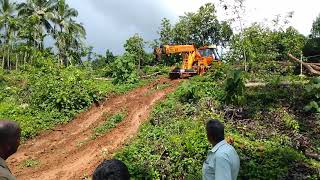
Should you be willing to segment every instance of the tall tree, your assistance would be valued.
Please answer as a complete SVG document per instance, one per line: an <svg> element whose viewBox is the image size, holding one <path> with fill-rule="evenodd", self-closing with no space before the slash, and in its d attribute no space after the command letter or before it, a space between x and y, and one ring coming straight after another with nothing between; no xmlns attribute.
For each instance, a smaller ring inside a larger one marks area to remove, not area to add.
<svg viewBox="0 0 320 180"><path fill-rule="evenodd" d="M229 23L225 22L220 22L216 15L216 10L214 4L208 3L198 9L197 13L185 13L185 15L180 17L178 22L171 28L171 24L167 19L163 19L159 33L161 42L179 44L195 44L198 46L202 46L212 44L225 44L225 42L229 40L232 33Z"/></svg>
<svg viewBox="0 0 320 180"><path fill-rule="evenodd" d="M143 65L145 58L146 60L146 52L144 51L145 43L142 37L137 34L135 34L135 35L129 38L124 45L125 51L130 54L132 54L137 63L137 66L140 71L141 68L142 63Z"/></svg>
<svg viewBox="0 0 320 180"><path fill-rule="evenodd" d="M56 0L27 0L26 4L25 2L21 3L18 7L19 11L18 15L24 17L31 19L31 22L35 23L34 24L34 26L33 31L36 33L32 34L36 37L33 37L35 45L40 49L43 49L43 43L44 39L47 35L52 33L53 29L51 21L53 20L54 16L55 6Z"/></svg>
<svg viewBox="0 0 320 180"><path fill-rule="evenodd" d="M77 23L74 21L72 21L68 27L66 33L67 31L68 36L66 49L68 57L70 58L70 62L75 61L73 62L80 63L81 63L81 57L84 57L83 50L85 48L84 39L85 41L86 32L84 27L81 23Z"/></svg>
<svg viewBox="0 0 320 180"><path fill-rule="evenodd" d="M309 57L308 59L312 61L318 62L319 57L320 53L320 13L316 18L314 22L313 23L311 31L311 35L310 35L304 48L303 49L303 54L308 57Z"/></svg>
<svg viewBox="0 0 320 180"><path fill-rule="evenodd" d="M175 25L173 29L173 33L172 33L174 44L190 44L194 43L191 39L191 34L189 30L190 29L189 25L190 26L189 20L192 15L192 13L189 13L184 16L181 16L179 20Z"/></svg>
<svg viewBox="0 0 320 180"><path fill-rule="evenodd" d="M2 67L4 70L5 66L5 57L6 55L7 64L6 62L8 68L10 65L10 57L11 45L11 41L13 33L14 27L16 24L15 14L16 12L16 4L11 2L8 0L0 0L0 29L4 32L4 36L2 37L4 44L2 44Z"/></svg>
<svg viewBox="0 0 320 180"><path fill-rule="evenodd" d="M311 33L312 37L316 38L320 38L320 15L318 15L318 16L314 22L313 23Z"/></svg>
<svg viewBox="0 0 320 180"><path fill-rule="evenodd" d="M72 57L73 57L75 51L72 51L72 48L76 49L80 48L81 44L81 40L79 40L85 36L85 31L84 27L80 24L76 22L72 19L78 16L78 13L76 9L72 8L70 8L68 4L66 4L65 0L58 0L57 5L56 3L55 15L53 19L54 24L55 22L54 31L54 37L56 40L56 45L59 51L59 55L61 64L67 65L70 60L68 61L67 59L68 55Z"/></svg>
<svg viewBox="0 0 320 180"><path fill-rule="evenodd" d="M214 4L210 3L207 3L199 9L197 13L193 14L190 19L190 29L192 40L197 44L202 46L208 44L218 44L220 41L221 33L220 35L220 30L221 26L215 14L216 12Z"/></svg>
<svg viewBox="0 0 320 180"><path fill-rule="evenodd" d="M15 3L11 3L10 0L0 0L0 26L1 30L3 30L5 35L4 36L4 41L7 45L9 43L12 27L14 23L15 19L16 8L16 4Z"/></svg>
<svg viewBox="0 0 320 180"><path fill-rule="evenodd" d="M165 18L163 18L161 22L160 31L157 33L160 35L160 39L159 39L161 44L163 45L167 44L171 44L173 40L172 37L172 26L169 19Z"/></svg>

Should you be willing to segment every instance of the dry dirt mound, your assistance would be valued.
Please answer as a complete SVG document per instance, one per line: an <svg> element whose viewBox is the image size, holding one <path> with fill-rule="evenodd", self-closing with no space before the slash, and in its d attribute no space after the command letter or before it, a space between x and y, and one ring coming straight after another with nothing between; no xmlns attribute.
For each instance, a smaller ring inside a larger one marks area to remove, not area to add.
<svg viewBox="0 0 320 180"><path fill-rule="evenodd" d="M53 130L45 132L33 139L20 146L18 151L9 161L9 165L18 179L37 179L41 180L52 179L81 179L86 176L91 175L96 166L104 159L112 157L112 154L126 142L130 140L137 132L141 123L147 119L154 104L176 88L180 81L171 81L167 79L160 79L146 86L134 90L126 94L108 99L99 106L92 107L86 112L79 114L74 120L67 124L57 127ZM113 129L104 135L93 140L91 137L95 127L105 121L105 115L116 113L124 109L127 113L126 118ZM30 162L30 167L26 167L26 162Z"/></svg>

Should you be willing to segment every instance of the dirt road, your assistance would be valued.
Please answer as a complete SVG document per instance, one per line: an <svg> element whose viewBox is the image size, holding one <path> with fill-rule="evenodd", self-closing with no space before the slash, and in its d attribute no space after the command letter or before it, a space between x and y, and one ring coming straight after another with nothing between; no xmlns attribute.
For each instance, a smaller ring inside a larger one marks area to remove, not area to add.
<svg viewBox="0 0 320 180"><path fill-rule="evenodd" d="M146 86L134 90L126 94L108 99L99 106L92 107L86 112L80 114L72 121L65 125L58 126L53 130L45 132L33 139L20 146L19 150L14 156L9 159L9 165L17 178L22 180L35 179L43 180L52 179L83 179L91 175L96 166L104 159L111 158L116 149L121 148L124 143L129 141L138 131L139 127L148 117L153 105L158 101L162 99L176 88L180 81L173 81L166 79L160 79ZM106 116L114 114L124 110L127 112L126 118L113 129L107 133L95 139L92 139L93 129L106 120Z"/></svg>

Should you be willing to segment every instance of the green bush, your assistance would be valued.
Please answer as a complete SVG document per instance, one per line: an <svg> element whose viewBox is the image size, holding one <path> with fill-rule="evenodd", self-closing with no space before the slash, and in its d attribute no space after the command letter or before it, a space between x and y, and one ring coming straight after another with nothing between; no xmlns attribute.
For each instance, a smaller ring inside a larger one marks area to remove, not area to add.
<svg viewBox="0 0 320 180"><path fill-rule="evenodd" d="M177 91L177 92L180 102L197 103L200 99L201 97L199 93L198 88L196 85L189 83L183 83L183 84Z"/></svg>
<svg viewBox="0 0 320 180"><path fill-rule="evenodd" d="M40 110L49 111L56 110L69 117L73 116L76 113L80 110L84 109L91 105L95 101L99 101L99 95L92 81L88 80L92 78L87 72L75 67L69 67L64 69L60 70L56 68L42 68L40 71L38 70L30 75L30 80L28 88L30 95L29 101L31 105Z"/></svg>
<svg viewBox="0 0 320 180"><path fill-rule="evenodd" d="M238 71L233 71L229 77L227 79L225 83L225 90L224 101L227 105L231 104L237 106L241 105L244 103L245 99L244 93L245 91L245 87L244 80L242 74L240 70L236 70Z"/></svg>
<svg viewBox="0 0 320 180"><path fill-rule="evenodd" d="M119 152L117 153L115 157L124 161L128 167L131 175L133 179L202 179L201 171L203 162L207 155L207 151L211 148L207 140L205 133L205 126L203 116L198 114L209 112L205 109L198 109L198 106L191 105L185 102L179 102L179 92L170 95L166 101L158 104L155 108L149 123L143 125L136 139ZM303 154L273 139L263 140L240 135L236 129L225 121L226 131L226 136L232 138L236 149L241 159L241 166L239 175L239 179L281 179L287 176L291 167L297 162L302 162L306 160Z"/></svg>
<svg viewBox="0 0 320 180"><path fill-rule="evenodd" d="M318 77L313 79L312 79L306 87L305 90L306 88L307 95L309 100L309 104L305 107L305 110L315 112L320 113L320 77Z"/></svg>
<svg viewBox="0 0 320 180"><path fill-rule="evenodd" d="M113 73L112 78L113 76L114 80L113 82L117 84L124 83L136 83L138 80L138 76L135 63L135 56L128 53L126 53L122 56L117 57L115 61L112 66Z"/></svg>

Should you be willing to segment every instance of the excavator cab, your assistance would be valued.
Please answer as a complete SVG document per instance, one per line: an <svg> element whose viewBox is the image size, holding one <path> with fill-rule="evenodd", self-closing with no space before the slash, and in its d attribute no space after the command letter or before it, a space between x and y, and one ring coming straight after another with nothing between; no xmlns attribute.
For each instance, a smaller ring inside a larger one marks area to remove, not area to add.
<svg viewBox="0 0 320 180"><path fill-rule="evenodd" d="M215 60L219 61L220 59L220 57L217 51L217 49L215 45L210 45L212 46L208 46L203 48L199 48L199 53L200 53L202 57L208 57L212 56L213 60Z"/></svg>

